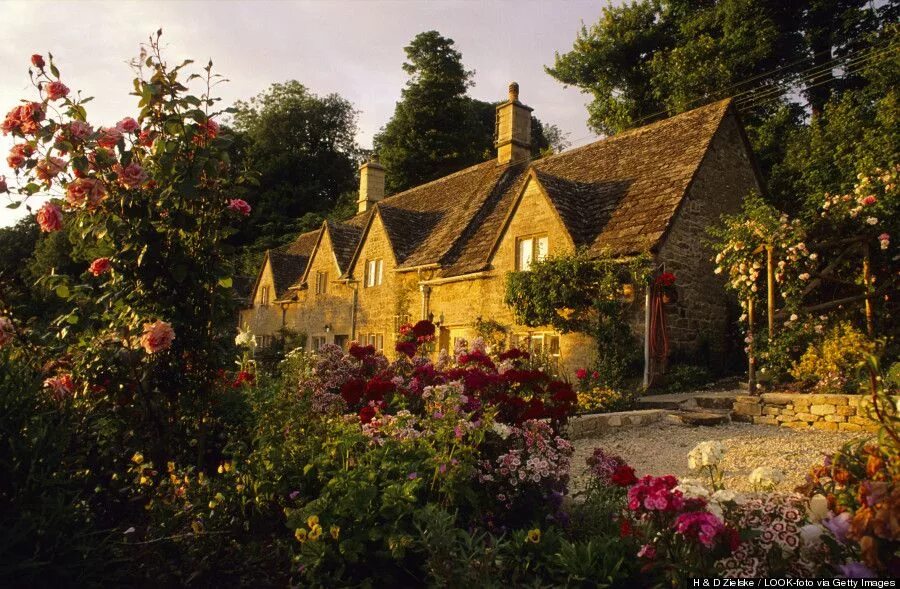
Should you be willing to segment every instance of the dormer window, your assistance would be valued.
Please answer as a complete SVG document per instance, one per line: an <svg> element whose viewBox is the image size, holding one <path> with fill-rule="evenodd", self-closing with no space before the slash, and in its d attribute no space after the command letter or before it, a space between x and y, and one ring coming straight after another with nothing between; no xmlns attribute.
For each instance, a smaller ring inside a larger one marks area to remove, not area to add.
<svg viewBox="0 0 900 589"><path fill-rule="evenodd" d="M549 243L548 236L544 235L538 235L525 238L521 238L517 240L516 270L521 271L528 271L534 262L544 261L547 257L549 248Z"/></svg>
<svg viewBox="0 0 900 589"><path fill-rule="evenodd" d="M316 295L326 294L327 290L327 286L328 276L327 272L316 272L316 289L315 291Z"/></svg>
<svg viewBox="0 0 900 589"><path fill-rule="evenodd" d="M366 287L373 287L382 284L383 276L383 263L381 259L367 261L366 266L366 274L364 283Z"/></svg>

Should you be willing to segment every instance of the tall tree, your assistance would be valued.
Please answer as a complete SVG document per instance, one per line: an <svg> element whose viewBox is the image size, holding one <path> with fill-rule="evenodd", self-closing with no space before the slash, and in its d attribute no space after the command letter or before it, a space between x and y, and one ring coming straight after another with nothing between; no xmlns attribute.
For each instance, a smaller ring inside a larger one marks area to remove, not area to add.
<svg viewBox="0 0 900 589"><path fill-rule="evenodd" d="M247 196L254 208L250 221L236 236L234 242L239 245L254 244L258 249L277 245L296 233L314 227L339 201L342 195L353 190L356 184L356 165L360 152L355 139L357 131L357 112L349 101L336 94L318 96L296 80L272 85L269 89L248 101L237 101L233 122L236 139L235 155L249 168L259 173L259 188Z"/></svg>
<svg viewBox="0 0 900 589"><path fill-rule="evenodd" d="M418 34L405 49L408 59L402 66L409 78L391 119L374 138L374 147L386 169L386 181L388 192L395 193L494 157L495 104L468 97L467 92L474 84L472 80L473 72L466 69L452 39L444 37L434 30ZM568 147L567 135L554 125L547 125L532 116L532 151L536 156Z"/></svg>

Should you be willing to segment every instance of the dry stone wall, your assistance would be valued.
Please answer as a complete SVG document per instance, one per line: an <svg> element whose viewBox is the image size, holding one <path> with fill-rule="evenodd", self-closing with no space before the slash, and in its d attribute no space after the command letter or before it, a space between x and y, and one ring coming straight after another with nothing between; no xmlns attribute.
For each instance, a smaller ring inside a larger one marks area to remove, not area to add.
<svg viewBox="0 0 900 589"><path fill-rule="evenodd" d="M871 397L866 395L830 394L765 393L758 396L742 395L736 397L732 412L732 420L760 424L775 425L799 429L817 429L833 431L862 431L873 432L878 430L879 424L875 416ZM900 397L895 397L892 402L896 403Z"/></svg>

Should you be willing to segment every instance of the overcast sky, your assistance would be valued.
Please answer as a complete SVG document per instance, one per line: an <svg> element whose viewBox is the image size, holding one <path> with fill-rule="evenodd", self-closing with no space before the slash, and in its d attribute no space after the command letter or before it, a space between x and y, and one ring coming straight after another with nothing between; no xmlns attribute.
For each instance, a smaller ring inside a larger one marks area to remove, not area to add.
<svg viewBox="0 0 900 589"><path fill-rule="evenodd" d="M31 53L53 53L66 85L96 99L87 106L92 124L113 124L125 116L136 116L135 99L128 95L133 75L127 64L150 33L161 27L169 61L192 58L201 63L212 57L216 70L231 80L218 88L225 103L254 96L273 82L296 79L318 94L340 93L359 109L359 144L370 148L373 134L389 120L407 77L400 67L405 58L403 47L419 32L433 29L455 40L467 68L476 70L473 96L483 100L503 100L509 80L520 82L520 99L535 109L535 116L570 133L569 139L580 145L593 137L586 128L585 96L554 81L542 68L553 62L554 52L570 50L579 27L596 21L605 2L579 0L544 2L516 0L450 1L251 1L61 1L53 2L0 0L0 117L22 98L35 96L26 76ZM12 176L5 161L12 137L0 137L0 175ZM0 206L0 227L13 223L24 211L12 211Z"/></svg>

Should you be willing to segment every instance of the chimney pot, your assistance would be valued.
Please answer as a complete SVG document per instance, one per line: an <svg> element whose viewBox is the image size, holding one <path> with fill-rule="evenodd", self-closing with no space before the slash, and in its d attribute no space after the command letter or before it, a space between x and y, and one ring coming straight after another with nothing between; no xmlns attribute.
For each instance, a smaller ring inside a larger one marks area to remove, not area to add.
<svg viewBox="0 0 900 589"><path fill-rule="evenodd" d="M509 101L514 102L518 101L519 95L519 86L517 82L514 81L509 84L508 91Z"/></svg>
<svg viewBox="0 0 900 589"><path fill-rule="evenodd" d="M362 164L359 168L360 176L360 180L358 204L358 213L362 213L370 209L373 205L384 197L385 189L385 170L378 161L377 155L372 155L367 162Z"/></svg>

